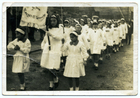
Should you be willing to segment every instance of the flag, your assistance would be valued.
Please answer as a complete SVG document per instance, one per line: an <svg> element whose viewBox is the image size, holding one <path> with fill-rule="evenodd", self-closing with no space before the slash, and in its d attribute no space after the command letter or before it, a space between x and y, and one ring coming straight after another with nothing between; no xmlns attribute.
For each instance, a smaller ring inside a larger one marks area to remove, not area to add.
<svg viewBox="0 0 140 98"><path fill-rule="evenodd" d="M46 27L45 22L46 24L47 11L48 7L23 7L21 21L20 22L20 26L23 26L34 27L38 29L44 29L42 30L46 29Z"/></svg>

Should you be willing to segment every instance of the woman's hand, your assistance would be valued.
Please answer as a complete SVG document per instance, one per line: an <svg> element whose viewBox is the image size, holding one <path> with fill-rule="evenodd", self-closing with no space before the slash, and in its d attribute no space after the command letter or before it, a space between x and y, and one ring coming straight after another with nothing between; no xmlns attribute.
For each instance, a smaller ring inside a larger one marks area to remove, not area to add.
<svg viewBox="0 0 140 98"><path fill-rule="evenodd" d="M17 44L14 49L15 50L20 50L20 48Z"/></svg>
<svg viewBox="0 0 140 98"><path fill-rule="evenodd" d="M106 43L102 44L105 46L106 46Z"/></svg>
<svg viewBox="0 0 140 98"><path fill-rule="evenodd" d="M87 64L87 62L85 61L83 63L85 67Z"/></svg>
<svg viewBox="0 0 140 98"><path fill-rule="evenodd" d="M63 37L62 42L63 45L65 41Z"/></svg>
<svg viewBox="0 0 140 98"><path fill-rule="evenodd" d="M48 34L46 35L51 36L51 33L49 32L46 33Z"/></svg>

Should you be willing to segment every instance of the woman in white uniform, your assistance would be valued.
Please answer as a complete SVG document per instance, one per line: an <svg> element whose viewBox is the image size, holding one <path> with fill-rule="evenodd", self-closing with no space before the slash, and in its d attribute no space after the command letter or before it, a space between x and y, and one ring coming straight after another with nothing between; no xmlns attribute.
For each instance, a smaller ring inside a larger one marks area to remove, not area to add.
<svg viewBox="0 0 140 98"><path fill-rule="evenodd" d="M85 34L81 32L82 28L80 24L76 24L75 27L75 32L79 35L78 38L79 41L83 42L86 47L87 51L89 50L89 44L87 38Z"/></svg>
<svg viewBox="0 0 140 98"><path fill-rule="evenodd" d="M121 34L122 40L122 45L120 46L123 46L123 42L124 43L126 39L126 35L128 32L128 28L126 23L125 22L124 18L122 18L121 21L121 25L120 26L122 30L122 36Z"/></svg>
<svg viewBox="0 0 140 98"><path fill-rule="evenodd" d="M112 53L113 41L113 28L112 30L111 25L109 21L107 21L107 26L104 30L105 35L104 33L105 37L107 46L107 51L106 58L109 59L110 59L111 53Z"/></svg>
<svg viewBox="0 0 140 98"><path fill-rule="evenodd" d="M44 38L44 39L41 44L41 49L43 49L42 55L41 58L41 67L51 70L49 72L49 81L50 83L49 90L52 90L57 87L59 82L58 83L58 78L55 73L55 72L59 70L60 66L61 52L62 41L63 35L63 28L61 27L59 27L59 20L57 16L53 15L52 15L49 20L49 28L47 32L46 30L46 34Z"/></svg>
<svg viewBox="0 0 140 98"><path fill-rule="evenodd" d="M98 24L97 21L95 21L97 22L93 21L93 25L92 29L89 33L89 37L88 38L90 42L90 51L92 58L94 62L95 71L96 69L97 71L98 67L99 56L101 53L101 36L102 38L101 32L98 28Z"/></svg>
<svg viewBox="0 0 140 98"><path fill-rule="evenodd" d="M114 23L114 28L113 29L114 31L113 36L114 46L113 50L115 53L119 51L119 47L120 39L120 35L117 22Z"/></svg>

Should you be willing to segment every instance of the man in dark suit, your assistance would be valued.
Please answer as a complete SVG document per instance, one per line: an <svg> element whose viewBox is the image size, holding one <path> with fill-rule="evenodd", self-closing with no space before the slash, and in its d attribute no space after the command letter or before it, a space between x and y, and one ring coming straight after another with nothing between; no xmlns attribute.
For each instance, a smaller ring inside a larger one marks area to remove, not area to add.
<svg viewBox="0 0 140 98"><path fill-rule="evenodd" d="M129 24L128 33L128 37L127 42L130 46L131 41L131 37L133 33L133 20L130 20Z"/></svg>

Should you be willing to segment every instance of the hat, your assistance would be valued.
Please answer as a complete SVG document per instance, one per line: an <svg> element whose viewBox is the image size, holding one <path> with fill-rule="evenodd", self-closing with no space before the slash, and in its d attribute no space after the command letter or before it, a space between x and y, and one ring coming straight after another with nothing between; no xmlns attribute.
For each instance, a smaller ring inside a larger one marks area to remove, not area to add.
<svg viewBox="0 0 140 98"><path fill-rule="evenodd" d="M84 19L81 19L79 20L84 22Z"/></svg>
<svg viewBox="0 0 140 98"><path fill-rule="evenodd" d="M56 15L52 15L51 18L56 18Z"/></svg>
<svg viewBox="0 0 140 98"><path fill-rule="evenodd" d="M121 21L125 21L125 19L123 18L121 18Z"/></svg>
<svg viewBox="0 0 140 98"><path fill-rule="evenodd" d="M120 20L116 21L119 23L120 23Z"/></svg>
<svg viewBox="0 0 140 98"><path fill-rule="evenodd" d="M75 27L78 26L82 28L83 27L79 24L76 24Z"/></svg>
<svg viewBox="0 0 140 98"><path fill-rule="evenodd" d="M65 20L64 23L69 23L69 20Z"/></svg>
<svg viewBox="0 0 140 98"><path fill-rule="evenodd" d="M105 22L110 24L110 21L107 21Z"/></svg>
<svg viewBox="0 0 140 98"><path fill-rule="evenodd" d="M76 32L73 32L69 34L73 34L78 37L78 34Z"/></svg>
<svg viewBox="0 0 140 98"><path fill-rule="evenodd" d="M93 25L97 25L98 23L96 19L93 20Z"/></svg>
<svg viewBox="0 0 140 98"><path fill-rule="evenodd" d="M75 19L73 19L75 23L76 22L78 24L80 23Z"/></svg>
<svg viewBox="0 0 140 98"><path fill-rule="evenodd" d="M83 18L87 18L89 16L86 15L82 15Z"/></svg>
<svg viewBox="0 0 140 98"><path fill-rule="evenodd" d="M14 30L22 34L26 34L25 33L21 28L16 28L16 30Z"/></svg>
<svg viewBox="0 0 140 98"><path fill-rule="evenodd" d="M92 15L92 20L94 20L94 18L100 18L96 15L94 15L93 17Z"/></svg>

